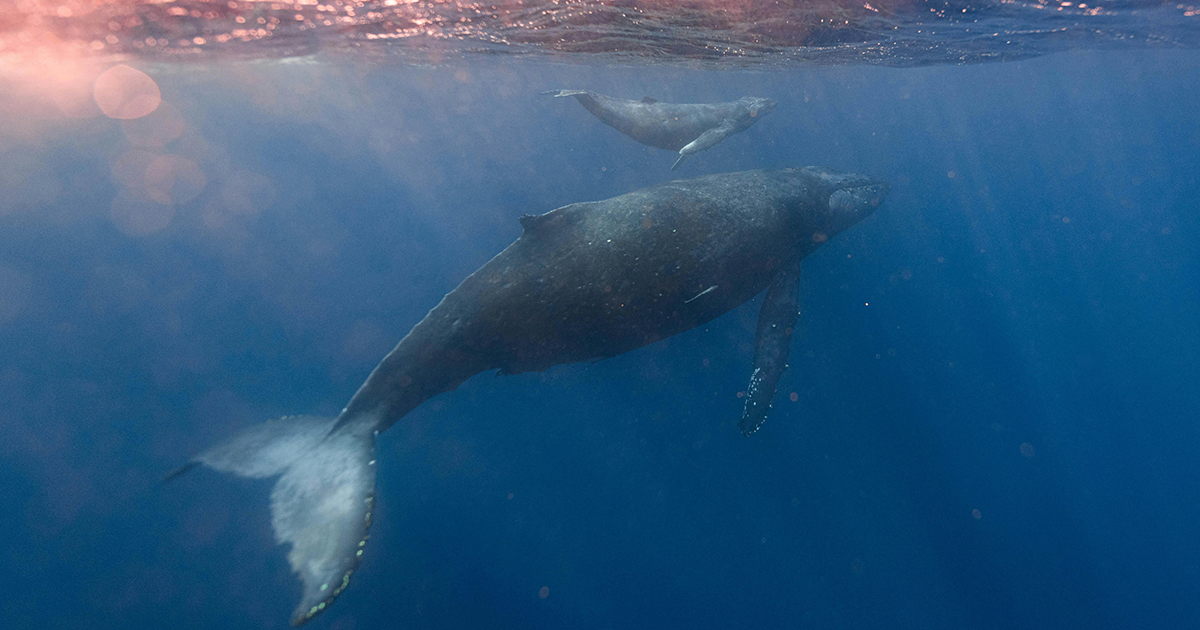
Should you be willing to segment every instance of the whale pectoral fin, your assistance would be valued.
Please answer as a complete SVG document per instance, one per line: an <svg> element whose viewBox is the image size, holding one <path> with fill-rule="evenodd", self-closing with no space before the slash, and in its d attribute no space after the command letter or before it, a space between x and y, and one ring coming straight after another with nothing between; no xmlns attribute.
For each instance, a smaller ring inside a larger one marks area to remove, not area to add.
<svg viewBox="0 0 1200 630"><path fill-rule="evenodd" d="M373 423L351 422L334 429L335 418L299 416L269 421L248 430L196 457L185 469L202 463L219 471L247 477L262 478L281 475L271 492L270 511L276 542L292 545L287 556L292 569L301 579L303 587L302 599L291 615L291 625L301 625L326 609L348 584L351 575L361 559L371 519L375 480ZM172 478L187 471L181 468Z"/></svg>
<svg viewBox="0 0 1200 630"><path fill-rule="evenodd" d="M582 95L586 95L590 93L584 90L583 90L551 90L540 93L544 95L551 95L557 98Z"/></svg>
<svg viewBox="0 0 1200 630"><path fill-rule="evenodd" d="M679 150L679 157L670 169L675 171L686 158L694 154L712 147L738 131L735 121L727 119L719 125L706 131L694 140Z"/></svg>
<svg viewBox="0 0 1200 630"><path fill-rule="evenodd" d="M782 268L768 289L760 310L755 341L754 368L746 394L744 411L739 427L744 436L749 436L759 429L765 420L782 373L786 370L791 338L799 313L799 295L800 263L798 257Z"/></svg>
<svg viewBox="0 0 1200 630"><path fill-rule="evenodd" d="M729 136L737 132L736 120L727 119L717 126L707 130L694 140L680 149L680 155L690 155L708 149L722 141Z"/></svg>

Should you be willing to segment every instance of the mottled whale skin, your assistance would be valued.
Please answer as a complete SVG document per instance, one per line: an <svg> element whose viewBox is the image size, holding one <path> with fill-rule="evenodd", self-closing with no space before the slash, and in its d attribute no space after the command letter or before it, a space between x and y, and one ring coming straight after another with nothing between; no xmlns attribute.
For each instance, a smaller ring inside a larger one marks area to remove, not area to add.
<svg viewBox="0 0 1200 630"><path fill-rule="evenodd" d="M545 93L560 97L573 97L601 121L643 145L679 152L679 157L670 169L675 170L688 157L713 146L730 136L745 130L775 109L776 101L770 98L744 97L736 101L710 104L686 104L666 103L647 97L639 101L619 99L583 90L556 90Z"/></svg>
<svg viewBox="0 0 1200 630"><path fill-rule="evenodd" d="M238 475L261 478L281 476L271 493L271 517L277 541L292 545L287 558L303 583L303 596L291 619L298 626L323 611L348 584L366 545L374 499L375 437L429 398L453 389L473 375L490 370L512 373L543 370L559 364L612 357L699 326L749 301L766 288L755 343L754 365L740 427L747 436L762 424L787 360L789 342L798 313L799 261L830 238L871 214L889 191L882 181L815 168L731 173L670 182L605 200L572 204L542 215L522 217L523 235L452 290L384 357L337 418L298 416L268 421L200 454L170 478L200 464Z"/></svg>

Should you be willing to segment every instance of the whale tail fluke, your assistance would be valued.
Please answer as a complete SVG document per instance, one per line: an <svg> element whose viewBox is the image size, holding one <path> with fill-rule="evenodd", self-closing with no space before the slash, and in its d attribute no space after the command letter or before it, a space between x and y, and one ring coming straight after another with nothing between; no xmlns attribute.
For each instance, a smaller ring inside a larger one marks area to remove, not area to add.
<svg viewBox="0 0 1200 630"><path fill-rule="evenodd" d="M270 495L270 511L276 542L292 545L287 559L303 583L303 597L291 617L292 625L301 625L328 607L346 586L362 555L373 510L375 478L374 424L369 422L345 423L334 430L335 417L294 416L271 420L248 429L229 440L205 451L167 477L169 481L200 465L244 477L265 478L280 476Z"/></svg>
<svg viewBox="0 0 1200 630"><path fill-rule="evenodd" d="M541 93L544 95L552 95L557 98L589 94L589 92L585 90L550 90Z"/></svg>

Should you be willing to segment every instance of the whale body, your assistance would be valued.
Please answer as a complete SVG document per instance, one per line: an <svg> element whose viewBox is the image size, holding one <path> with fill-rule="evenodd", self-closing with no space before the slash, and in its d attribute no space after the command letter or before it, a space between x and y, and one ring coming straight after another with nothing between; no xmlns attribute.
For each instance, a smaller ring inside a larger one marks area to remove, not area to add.
<svg viewBox="0 0 1200 630"><path fill-rule="evenodd" d="M745 130L775 109L775 99L756 97L745 97L731 102L704 104L688 104L666 103L647 97L639 101L620 99L582 90L555 90L546 93L557 97L573 97L601 121L644 145L679 152L679 157L670 169L675 171L685 159L696 153L710 148L732 135Z"/></svg>
<svg viewBox="0 0 1200 630"><path fill-rule="evenodd" d="M378 365L337 417L288 416L255 426L199 455L169 478L202 464L223 472L261 478L280 476L271 493L271 518L277 542L291 544L287 559L303 583L303 596L290 621L298 626L323 611L346 586L365 549L374 501L375 437L430 397L453 389L474 374L494 369L506 374L544 370L556 365L615 356L696 327L726 313L766 290L756 332L754 363L740 426L746 436L756 431L765 419L778 381L786 367L790 338L797 318L800 261L827 240L871 214L888 193L886 182L816 168L738 172L670 182L601 201L571 204L542 215L521 217L522 235L443 298Z"/></svg>

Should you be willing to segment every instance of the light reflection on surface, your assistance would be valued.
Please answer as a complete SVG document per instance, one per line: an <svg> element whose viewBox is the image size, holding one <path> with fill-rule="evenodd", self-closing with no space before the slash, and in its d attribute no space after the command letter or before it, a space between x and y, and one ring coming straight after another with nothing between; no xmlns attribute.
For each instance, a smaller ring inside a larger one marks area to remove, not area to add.
<svg viewBox="0 0 1200 630"><path fill-rule="evenodd" d="M953 0L799 0L493 0L485 3L462 0L300 0L295 2L170 0L22 0L0 9L0 56L15 55L21 60L125 55L175 59L217 54L252 58L305 56L322 50L364 57L384 55L423 63L449 54L490 53L569 55L600 55L603 61L691 61L749 63L814 62L844 64L920 65L934 63L963 63L1026 57L1079 47L1146 46L1196 46L1198 37L1191 20L1200 13L1193 4L1170 4L1152 0L1110 0L1098 3L998 0L957 1Z"/></svg>

